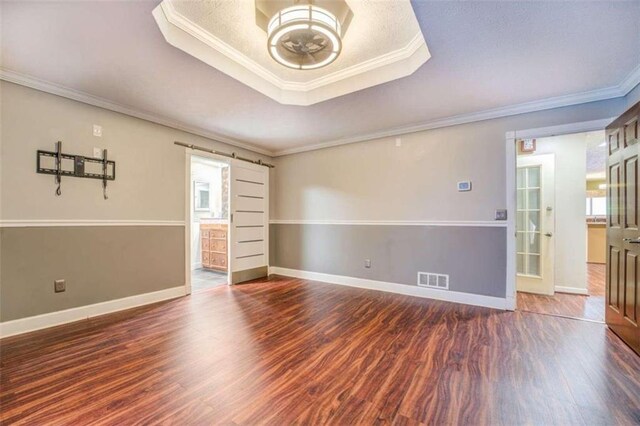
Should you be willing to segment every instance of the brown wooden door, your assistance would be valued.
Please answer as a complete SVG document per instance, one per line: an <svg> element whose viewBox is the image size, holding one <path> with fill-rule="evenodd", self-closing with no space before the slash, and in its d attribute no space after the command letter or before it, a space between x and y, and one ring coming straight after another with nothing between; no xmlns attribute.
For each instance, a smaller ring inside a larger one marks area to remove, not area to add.
<svg viewBox="0 0 640 426"><path fill-rule="evenodd" d="M608 203L607 240L606 324L640 355L640 330L638 323L640 316L640 296L639 292L640 268L640 242L638 201L639 181L638 159L639 149L638 139L640 111L640 103L638 103L607 127L606 136L608 151L607 171Z"/></svg>

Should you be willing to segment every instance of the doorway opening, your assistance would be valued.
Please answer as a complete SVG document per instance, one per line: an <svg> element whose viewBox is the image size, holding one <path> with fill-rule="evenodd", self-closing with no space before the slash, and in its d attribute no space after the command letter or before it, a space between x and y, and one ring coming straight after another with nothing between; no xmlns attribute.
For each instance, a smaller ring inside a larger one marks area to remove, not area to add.
<svg viewBox="0 0 640 426"><path fill-rule="evenodd" d="M190 260L191 290L193 294L221 286L229 284L229 263L228 259L230 206L229 199L229 163L201 156L190 155L190 190L191 194L189 203L190 229Z"/></svg>
<svg viewBox="0 0 640 426"><path fill-rule="evenodd" d="M517 308L524 311L602 322L605 318L606 218L606 163L607 153L604 130L538 138L516 139L517 167L515 177L516 201L515 216L516 245L515 243Z"/></svg>

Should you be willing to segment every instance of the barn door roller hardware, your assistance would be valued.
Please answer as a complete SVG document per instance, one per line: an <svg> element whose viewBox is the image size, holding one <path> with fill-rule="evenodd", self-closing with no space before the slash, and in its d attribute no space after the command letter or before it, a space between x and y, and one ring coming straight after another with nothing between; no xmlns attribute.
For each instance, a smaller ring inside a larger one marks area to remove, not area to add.
<svg viewBox="0 0 640 426"><path fill-rule="evenodd" d="M57 186L56 191L57 196L61 196L61 180L62 176L98 179L102 180L103 194L104 200L108 199L107 192L107 181L111 181L115 180L115 161L107 160L107 150L103 149L103 158L86 157L79 155L66 154L62 152L62 142L58 141L56 144L56 152L51 151L37 150L37 173L44 174L54 175ZM53 167L46 167L52 163Z"/></svg>
<svg viewBox="0 0 640 426"><path fill-rule="evenodd" d="M222 152L207 148L202 147L177 141L175 141L174 144L180 146L188 148L193 150L197 150L209 153L231 158L263 166L270 168L275 168L275 166L268 163L264 163L261 159L255 160L238 156L237 156L235 152L231 153L232 154Z"/></svg>

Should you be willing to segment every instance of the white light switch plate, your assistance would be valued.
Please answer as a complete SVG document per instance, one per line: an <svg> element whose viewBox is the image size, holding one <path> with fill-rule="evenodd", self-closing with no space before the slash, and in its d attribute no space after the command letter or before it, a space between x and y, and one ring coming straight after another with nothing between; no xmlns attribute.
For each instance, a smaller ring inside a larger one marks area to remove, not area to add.
<svg viewBox="0 0 640 426"><path fill-rule="evenodd" d="M101 148L98 148L94 147L93 150L93 158L97 158L102 159L103 151Z"/></svg>
<svg viewBox="0 0 640 426"><path fill-rule="evenodd" d="M94 124L93 127L93 135L97 137L101 137L102 135L102 126Z"/></svg>

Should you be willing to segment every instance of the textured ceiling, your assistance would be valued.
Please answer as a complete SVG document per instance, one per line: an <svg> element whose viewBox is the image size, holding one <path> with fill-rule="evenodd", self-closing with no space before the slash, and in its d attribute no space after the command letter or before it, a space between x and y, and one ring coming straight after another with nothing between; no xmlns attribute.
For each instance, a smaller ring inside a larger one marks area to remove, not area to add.
<svg viewBox="0 0 640 426"><path fill-rule="evenodd" d="M603 178L606 172L607 150L605 143L605 135L604 131L595 131L586 133L585 136L587 148L586 150L587 164L586 170L588 178L598 177Z"/></svg>
<svg viewBox="0 0 640 426"><path fill-rule="evenodd" d="M284 106L173 47L165 42L150 13L159 2L57 2L2 2L2 40L3 68L28 75L131 107L272 150L279 150L361 135L436 119L564 95L585 92L619 85L640 63L640 2L417 2L412 5L432 55L431 59L411 76L307 107Z"/></svg>
<svg viewBox="0 0 640 426"><path fill-rule="evenodd" d="M301 72L281 66L272 59L266 50L267 38L266 32L255 23L255 0L173 1L171 3L176 12L205 31L224 41L241 53L249 57L270 72L287 81L306 82L332 72L370 60L389 52L403 48L408 45L420 30L409 0L379 1L353 1L349 3L354 15L348 30L343 39L343 51L338 59L332 64L322 69Z"/></svg>

